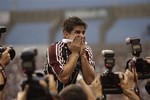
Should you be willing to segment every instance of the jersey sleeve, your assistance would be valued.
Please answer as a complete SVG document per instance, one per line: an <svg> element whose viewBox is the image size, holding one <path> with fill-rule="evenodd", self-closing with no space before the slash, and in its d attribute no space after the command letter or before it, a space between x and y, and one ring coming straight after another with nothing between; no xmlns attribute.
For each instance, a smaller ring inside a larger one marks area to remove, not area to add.
<svg viewBox="0 0 150 100"><path fill-rule="evenodd" d="M57 54L56 45L54 44L52 45L50 45L48 49L47 47L46 56L46 61L47 59L46 63L47 61L47 65L49 68L49 73L52 73L56 75L57 76L60 74L63 69L60 64L57 58Z"/></svg>
<svg viewBox="0 0 150 100"><path fill-rule="evenodd" d="M87 45L86 49L86 53L90 66L91 64L91 69L93 69L94 71L95 67L95 61L93 60L93 56L92 49Z"/></svg>

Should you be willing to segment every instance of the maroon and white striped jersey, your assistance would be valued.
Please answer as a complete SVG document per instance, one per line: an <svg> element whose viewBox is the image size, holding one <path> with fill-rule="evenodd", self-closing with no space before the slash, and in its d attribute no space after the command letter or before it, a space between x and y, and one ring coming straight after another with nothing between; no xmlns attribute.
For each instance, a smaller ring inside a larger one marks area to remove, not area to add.
<svg viewBox="0 0 150 100"><path fill-rule="evenodd" d="M65 84L61 83L57 78L57 77L63 70L64 66L67 62L69 59L71 53L69 49L68 48L66 43L62 41L58 41L60 42L56 42L50 45L47 49L46 53L46 57L45 66L48 66L48 73L50 73L54 75L57 83L57 86L58 92L64 88L62 87L64 87L70 84L74 84L76 83L76 79L79 72L81 71L82 74L82 71L81 66L82 68L80 61L80 56L78 60L75 68L74 71L69 79L69 81ZM91 68L92 70L96 69L94 68L95 66L95 62L93 60L93 56L91 48L87 45L86 46L86 53L90 66L91 64Z"/></svg>

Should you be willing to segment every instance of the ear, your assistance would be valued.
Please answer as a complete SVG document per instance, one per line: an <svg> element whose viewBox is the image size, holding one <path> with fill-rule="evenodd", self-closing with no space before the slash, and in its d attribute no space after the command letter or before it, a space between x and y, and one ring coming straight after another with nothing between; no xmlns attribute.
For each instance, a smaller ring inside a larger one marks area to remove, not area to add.
<svg viewBox="0 0 150 100"><path fill-rule="evenodd" d="M65 31L62 33L64 34L64 38L68 39L69 37L69 33Z"/></svg>

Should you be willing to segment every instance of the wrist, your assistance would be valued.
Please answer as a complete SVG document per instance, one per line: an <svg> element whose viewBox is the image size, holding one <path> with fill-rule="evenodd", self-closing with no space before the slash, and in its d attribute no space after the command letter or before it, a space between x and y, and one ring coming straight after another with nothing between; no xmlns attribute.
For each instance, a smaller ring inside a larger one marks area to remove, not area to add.
<svg viewBox="0 0 150 100"><path fill-rule="evenodd" d="M82 54L84 55L80 55L82 56L80 57L84 59L87 58L86 54Z"/></svg>
<svg viewBox="0 0 150 100"><path fill-rule="evenodd" d="M123 89L123 94L127 96L132 94L133 93L135 92L129 89L125 89L124 91Z"/></svg>
<svg viewBox="0 0 150 100"><path fill-rule="evenodd" d="M71 55L75 57L79 57L79 53L72 53Z"/></svg>
<svg viewBox="0 0 150 100"><path fill-rule="evenodd" d="M4 67L1 63L0 65L0 73L3 69L4 71Z"/></svg>
<svg viewBox="0 0 150 100"><path fill-rule="evenodd" d="M98 96L97 95L96 100L105 100L105 99L104 95L100 95L102 96Z"/></svg>
<svg viewBox="0 0 150 100"><path fill-rule="evenodd" d="M6 84L7 78L6 73L3 67L0 71L0 90L1 92L4 88Z"/></svg>

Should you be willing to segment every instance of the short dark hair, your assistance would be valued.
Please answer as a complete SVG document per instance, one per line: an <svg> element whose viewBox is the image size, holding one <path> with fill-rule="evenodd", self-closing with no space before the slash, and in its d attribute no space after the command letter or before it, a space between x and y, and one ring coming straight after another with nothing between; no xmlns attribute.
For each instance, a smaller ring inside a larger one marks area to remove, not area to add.
<svg viewBox="0 0 150 100"><path fill-rule="evenodd" d="M87 28L87 24L84 22L79 18L75 16L71 17L69 17L69 18L64 20L62 24L62 28L63 32L66 31L69 33L71 33L71 32L74 28L76 26L80 25L84 26L85 30Z"/></svg>
<svg viewBox="0 0 150 100"><path fill-rule="evenodd" d="M82 88L83 87L73 84L67 86L62 90L60 91L59 95L62 99L63 97L63 100L88 100L87 94L85 92Z"/></svg>

